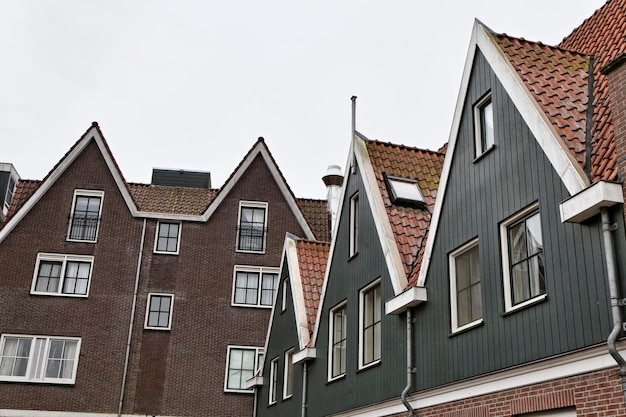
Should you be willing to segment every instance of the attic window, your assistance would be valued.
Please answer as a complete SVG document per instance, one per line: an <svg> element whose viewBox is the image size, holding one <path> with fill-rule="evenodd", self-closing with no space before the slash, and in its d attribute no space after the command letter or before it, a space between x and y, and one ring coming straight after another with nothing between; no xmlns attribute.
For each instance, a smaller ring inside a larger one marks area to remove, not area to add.
<svg viewBox="0 0 626 417"><path fill-rule="evenodd" d="M423 195L418 185L416 180L412 179L388 176L386 178L391 201L395 204L413 204L422 205L425 203Z"/></svg>

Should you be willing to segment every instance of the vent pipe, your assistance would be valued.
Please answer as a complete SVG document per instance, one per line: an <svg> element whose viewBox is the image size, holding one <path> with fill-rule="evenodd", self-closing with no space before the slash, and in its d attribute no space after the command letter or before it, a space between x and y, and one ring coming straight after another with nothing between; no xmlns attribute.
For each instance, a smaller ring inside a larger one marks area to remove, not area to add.
<svg viewBox="0 0 626 417"><path fill-rule="evenodd" d="M330 229L332 232L336 221L341 193L341 187L343 182L343 178L340 167L337 165L329 165L322 179L327 188L327 202L330 225Z"/></svg>

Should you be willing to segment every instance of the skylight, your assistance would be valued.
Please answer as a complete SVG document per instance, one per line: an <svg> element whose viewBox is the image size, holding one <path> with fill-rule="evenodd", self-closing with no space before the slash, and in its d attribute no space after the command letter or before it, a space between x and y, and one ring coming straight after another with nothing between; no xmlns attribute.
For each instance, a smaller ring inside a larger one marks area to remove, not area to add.
<svg viewBox="0 0 626 417"><path fill-rule="evenodd" d="M424 204L424 198L416 180L394 177L387 177L391 199L395 203Z"/></svg>

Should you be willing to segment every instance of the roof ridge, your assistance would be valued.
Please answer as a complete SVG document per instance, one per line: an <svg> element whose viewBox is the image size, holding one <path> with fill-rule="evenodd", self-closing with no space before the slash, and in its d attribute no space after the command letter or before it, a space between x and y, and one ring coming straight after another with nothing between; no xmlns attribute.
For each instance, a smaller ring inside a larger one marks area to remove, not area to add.
<svg viewBox="0 0 626 417"><path fill-rule="evenodd" d="M363 139L373 144L378 144L391 147L422 152L435 154L439 154L444 155L441 152L425 148L420 148L416 146L412 146L408 145L393 143L388 141L384 141L373 139Z"/></svg>
<svg viewBox="0 0 626 417"><path fill-rule="evenodd" d="M507 33L494 33L494 36L499 37L504 37L509 39L513 39L528 44L538 45L539 46L564 52L578 55L582 57L588 58L592 55L586 53L562 47L560 45L552 45L544 43L541 41L536 41L527 39L523 37L518 37L506 34Z"/></svg>

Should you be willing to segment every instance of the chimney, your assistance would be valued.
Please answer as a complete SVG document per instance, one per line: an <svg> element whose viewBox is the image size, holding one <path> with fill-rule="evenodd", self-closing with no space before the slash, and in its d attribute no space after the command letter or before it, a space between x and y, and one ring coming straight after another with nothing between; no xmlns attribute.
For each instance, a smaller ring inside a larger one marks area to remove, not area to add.
<svg viewBox="0 0 626 417"><path fill-rule="evenodd" d="M322 178L327 188L327 195L328 211L330 222L330 230L332 231L335 225L341 192L341 187L344 179L339 165L330 165Z"/></svg>

